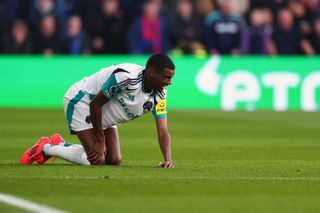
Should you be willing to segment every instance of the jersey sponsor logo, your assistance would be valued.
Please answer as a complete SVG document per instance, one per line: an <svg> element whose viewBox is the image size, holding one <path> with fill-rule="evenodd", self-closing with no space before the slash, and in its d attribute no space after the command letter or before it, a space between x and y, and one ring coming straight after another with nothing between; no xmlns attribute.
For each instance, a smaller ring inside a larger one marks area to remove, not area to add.
<svg viewBox="0 0 320 213"><path fill-rule="evenodd" d="M166 108L166 100L164 99L162 100L160 100L156 106L156 114L158 115L165 114L167 113Z"/></svg>
<svg viewBox="0 0 320 213"><path fill-rule="evenodd" d="M121 105L121 106L129 119L133 119L137 117L132 113L131 113L129 109L125 103L124 99L122 96L120 99L119 97L119 101Z"/></svg>
<svg viewBox="0 0 320 213"><path fill-rule="evenodd" d="M143 104L143 109L144 113L151 111L152 107L153 107L153 103L150 101L148 101Z"/></svg>
<svg viewBox="0 0 320 213"><path fill-rule="evenodd" d="M128 98L132 101L134 101L135 97L134 95L128 94Z"/></svg>

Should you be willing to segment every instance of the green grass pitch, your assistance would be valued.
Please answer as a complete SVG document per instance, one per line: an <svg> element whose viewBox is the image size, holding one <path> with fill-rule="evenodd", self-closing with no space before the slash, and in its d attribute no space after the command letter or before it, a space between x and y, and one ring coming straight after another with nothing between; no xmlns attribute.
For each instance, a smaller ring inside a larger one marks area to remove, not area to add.
<svg viewBox="0 0 320 213"><path fill-rule="evenodd" d="M76 166L61 160L41 166L37 165L23 166L18 165L18 160L25 149L30 146L41 136L59 132L69 141L78 142L75 136L69 136L63 110L17 109L0 109L0 192L18 196L39 203L70 212L183 212L255 212L278 213L309 212L320 212L320 113L285 112L281 113L269 112L229 112L207 111L178 111L173 110L169 112L169 127L172 138L173 157L176 168L172 170L157 168L156 165L162 158L156 138L155 125L151 114L119 126L123 163L120 167L106 166L94 167ZM24 212L23 210L0 203L0 212Z"/></svg>

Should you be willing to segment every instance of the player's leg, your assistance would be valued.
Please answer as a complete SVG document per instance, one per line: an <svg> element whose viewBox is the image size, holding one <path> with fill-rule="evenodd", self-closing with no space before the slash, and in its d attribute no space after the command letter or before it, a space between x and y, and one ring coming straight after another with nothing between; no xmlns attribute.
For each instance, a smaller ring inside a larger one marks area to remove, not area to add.
<svg viewBox="0 0 320 213"><path fill-rule="evenodd" d="M95 142L95 137L96 139L95 133L93 129L86 130L75 132L81 142L82 146L77 144L72 144L67 142L63 144L58 145L46 144L43 149L43 151L46 156L57 157L68 161L76 164L85 165L94 165L87 160L87 153L89 153L93 147ZM107 151L106 156L101 156L101 158L96 165L120 165L121 161L121 153L118 132L116 127L110 127L104 130L106 147Z"/></svg>
<svg viewBox="0 0 320 213"><path fill-rule="evenodd" d="M93 135L92 125L86 119L90 112L89 105L82 101L79 101L86 97L83 92L79 92L77 88L73 85L68 91L66 96L71 97L75 97L71 99L67 98L64 99L64 109L66 117L67 117L68 125L72 133L76 131L79 138L84 147L82 145L67 143L56 144L49 140L51 139L45 137L41 139L32 147L25 152L22 157L20 163L23 164L30 164L36 161L40 164L46 163L44 162L51 157L58 157L76 164L85 165L90 165L90 163L87 159L86 151L89 151L95 138ZM106 163L103 155L103 162L98 162L102 164Z"/></svg>
<svg viewBox="0 0 320 213"><path fill-rule="evenodd" d="M64 141L64 142L57 145L50 143L45 144L43 148L43 152L46 157L57 157L75 164L84 165L90 165L90 163L87 159L87 156L85 151L82 145L69 143Z"/></svg>
<svg viewBox="0 0 320 213"><path fill-rule="evenodd" d="M106 155L105 163L108 165L120 165L121 163L121 153L119 139L118 131L116 127L110 127L104 130L104 131L106 147L107 152Z"/></svg>
<svg viewBox="0 0 320 213"><path fill-rule="evenodd" d="M76 132L76 134L78 137L86 153L90 153L93 148L95 144L94 144L96 140L96 136L94 130L95 129L89 129L85 130ZM105 155L101 156L100 155L99 161L94 164L91 161L91 165L101 165L105 165Z"/></svg>
<svg viewBox="0 0 320 213"><path fill-rule="evenodd" d="M57 157L68 161L76 164L85 165L90 165L90 163L87 159L87 156L83 146L76 144L72 144L65 141L60 135L56 134L49 139L48 137L43 137L33 146L25 152L20 160L20 164L30 164L36 161L39 164L43 164L52 157Z"/></svg>
<svg viewBox="0 0 320 213"><path fill-rule="evenodd" d="M44 148L45 154L50 154L50 156L54 156L77 164L86 165L90 165L89 160L88 162L86 153L90 152L94 145L96 136L93 129L90 129L77 132L76 133L80 141L83 146L80 145L67 143L69 145L65 147L52 146L48 147L48 150L53 150L49 153L46 148L45 150ZM116 127L111 127L104 130L106 147L107 152L106 156L102 156L96 165L120 165L121 161L121 155L119 139L118 132ZM84 162L86 163L79 163Z"/></svg>
<svg viewBox="0 0 320 213"><path fill-rule="evenodd" d="M87 157L87 153L89 153L94 146L95 140L96 137L93 129L88 129L86 130L75 132L78 137L82 145L74 144L69 143L67 142L62 145L55 146L55 145L50 144L46 144L43 149L44 154L47 156L60 158L76 164L85 165L94 165L94 164L88 161ZM105 165L105 156L103 155L95 165L101 165Z"/></svg>
<svg viewBox="0 0 320 213"><path fill-rule="evenodd" d="M89 106L85 101L80 101L87 98L83 92L79 92L76 86L72 86L68 91L66 95L64 99L64 109L68 124L71 133L75 133L78 137L82 145L73 144L69 146L67 146L63 151L61 147L49 147L56 152L46 153L44 154L50 154L55 156L77 164L86 165L91 165L87 158L87 153L92 149L95 137L91 123L92 122L88 122L87 118L90 114L90 110ZM104 155L103 157L103 161L101 160L98 164L105 164ZM70 99L66 97L75 97Z"/></svg>

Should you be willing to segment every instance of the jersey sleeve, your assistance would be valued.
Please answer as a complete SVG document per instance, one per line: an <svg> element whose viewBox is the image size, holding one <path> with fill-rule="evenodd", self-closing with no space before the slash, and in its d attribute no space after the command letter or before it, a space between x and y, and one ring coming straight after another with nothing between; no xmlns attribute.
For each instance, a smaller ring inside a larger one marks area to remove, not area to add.
<svg viewBox="0 0 320 213"><path fill-rule="evenodd" d="M167 117L167 91L165 90L163 91L157 91L156 94L154 107L152 111L153 114L156 119L163 118Z"/></svg>
<svg viewBox="0 0 320 213"><path fill-rule="evenodd" d="M108 100L112 99L113 97L123 90L124 90L127 84L125 84L125 83L128 78L128 72L120 72L119 70L115 70L112 75L108 78L102 86L101 89L101 91Z"/></svg>

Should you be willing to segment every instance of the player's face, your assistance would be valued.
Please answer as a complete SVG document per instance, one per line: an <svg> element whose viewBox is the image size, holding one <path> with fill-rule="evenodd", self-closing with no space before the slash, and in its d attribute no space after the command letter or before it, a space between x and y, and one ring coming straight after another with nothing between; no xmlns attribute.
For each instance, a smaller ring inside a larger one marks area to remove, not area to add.
<svg viewBox="0 0 320 213"><path fill-rule="evenodd" d="M167 86L171 85L171 81L173 76L174 76L175 71L171 69L165 68L166 69L162 72L156 72L155 75L154 84L154 88L158 90L162 90L166 88Z"/></svg>

